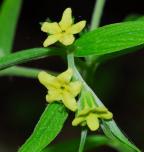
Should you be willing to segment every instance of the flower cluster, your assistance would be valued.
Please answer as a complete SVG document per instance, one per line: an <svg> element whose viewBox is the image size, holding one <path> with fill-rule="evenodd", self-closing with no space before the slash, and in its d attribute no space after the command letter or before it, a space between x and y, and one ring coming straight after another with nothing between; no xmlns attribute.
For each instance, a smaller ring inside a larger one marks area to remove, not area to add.
<svg viewBox="0 0 144 152"><path fill-rule="evenodd" d="M103 106L102 107L98 107L95 102L91 93L87 91L84 91L81 81L77 81L77 80L74 81L72 80L74 72L73 69L69 68L64 72L62 73L57 76L53 76L44 71L43 71L38 74L38 78L41 84L42 84L48 89L48 93L46 96L46 100L48 103L57 102L63 103L68 109L74 112L76 112L76 116L72 122L73 127L74 126L79 126L77 125L85 126L87 125L90 129L92 131L96 131L99 127L99 123L100 119L110 120L113 116L111 112L107 111L109 110ZM85 27L86 21L81 21L75 24L73 24L72 13L71 8L67 8L64 12L61 20L59 23L55 22L51 23L45 21L42 25L41 30L49 34L47 39L46 39L43 44L45 48L46 47L58 41L61 42L64 46L71 45L74 41L75 39L73 35L78 33L81 32L84 27ZM80 105L77 103L76 98L81 92L81 94L79 100Z"/></svg>
<svg viewBox="0 0 144 152"><path fill-rule="evenodd" d="M90 92L86 92L82 93L80 100L80 106L78 106L78 105L75 98L81 91L82 87L82 83L79 81L72 81L73 71L70 67L69 69L57 76L56 77L49 74L43 71L39 73L38 78L40 82L41 83L48 89L48 93L46 96L46 101L50 103L55 102L60 102L64 104L68 109L74 112L77 111L76 117L75 118L72 122L73 127L74 126L78 126L79 125L83 126L87 125L90 129L92 131L94 131L98 129L99 127L99 119L103 119L108 120L112 119L113 116L111 112L109 112L107 108L103 106L101 107L97 107L94 100L92 95Z"/></svg>

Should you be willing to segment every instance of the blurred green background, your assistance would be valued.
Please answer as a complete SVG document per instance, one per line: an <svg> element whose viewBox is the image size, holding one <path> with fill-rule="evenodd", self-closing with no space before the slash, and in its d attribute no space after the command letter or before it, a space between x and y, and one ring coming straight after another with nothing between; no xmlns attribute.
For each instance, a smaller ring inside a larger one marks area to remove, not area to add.
<svg viewBox="0 0 144 152"><path fill-rule="evenodd" d="M144 149L144 109L143 111L144 103L144 51L143 49L136 52L118 57L107 61L101 64L95 74L95 83L94 88L99 97L104 103L114 114L114 118L123 131L140 149ZM0 152L15 152L20 146L29 136L38 120L46 105L45 98L46 91L44 87L39 84L38 80L25 78L11 77L0 77L0 86L1 96L0 100L1 104L0 109ZM41 46L46 35L40 31L40 22L44 21L48 16L52 20L59 20L63 11L67 7L71 7L73 10L73 14L77 20L86 19L89 27L91 16L95 1L93 0L67 0L63 1L57 0L50 1L46 0L37 1L33 0L24 0L23 3L14 43L13 51L29 48ZM135 1L125 0L118 1L112 0L107 0L101 25L113 23L122 21L128 14L137 14L144 15L144 2L140 0ZM65 62L58 57L47 57L49 58L42 59L24 64L22 65L33 67L53 70L59 72L64 71L66 68ZM80 128L75 128L71 126L71 119L75 116L71 115L64 128L54 142L54 143L80 136ZM105 146L96 151L115 152L115 151ZM0 1L1 6L2 1Z"/></svg>

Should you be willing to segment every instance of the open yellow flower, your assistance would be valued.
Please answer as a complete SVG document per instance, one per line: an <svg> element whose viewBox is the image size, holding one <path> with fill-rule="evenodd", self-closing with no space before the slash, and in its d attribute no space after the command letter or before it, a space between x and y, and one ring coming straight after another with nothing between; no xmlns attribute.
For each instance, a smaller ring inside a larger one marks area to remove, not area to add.
<svg viewBox="0 0 144 152"><path fill-rule="evenodd" d="M48 22L44 22L42 25L41 29L42 31L47 33L50 34L46 40L44 41L43 46L46 47L52 44L53 44L58 41L65 45L65 46L70 45L74 42L75 38L73 35L78 33L82 31L82 30L85 26L86 25L86 21L83 21L85 20L79 22L75 24L73 24L72 13L72 12L71 8L67 8L63 13L61 21L59 23L55 22L50 23Z"/></svg>
<svg viewBox="0 0 144 152"><path fill-rule="evenodd" d="M93 99L91 94L89 93L85 93L84 97L81 99L83 103L82 104L83 106L81 110L79 110L75 118L72 122L72 125L75 126L81 125L82 126L86 126L86 125L91 129L89 130L94 131L98 129L99 127L99 119L103 119L108 120L112 119L113 115L111 112L109 112L107 108L103 106L99 107L96 107L96 106Z"/></svg>
<svg viewBox="0 0 144 152"><path fill-rule="evenodd" d="M62 73L56 77L49 74L43 71L39 73L38 78L41 84L42 83L48 90L48 94L46 96L46 101L50 103L57 101L59 102L63 102L63 103L66 107L72 111L76 111L77 109L77 104L75 98L80 92L82 87L82 85L80 81L71 81L72 75L73 75L73 71L70 67L69 69Z"/></svg>

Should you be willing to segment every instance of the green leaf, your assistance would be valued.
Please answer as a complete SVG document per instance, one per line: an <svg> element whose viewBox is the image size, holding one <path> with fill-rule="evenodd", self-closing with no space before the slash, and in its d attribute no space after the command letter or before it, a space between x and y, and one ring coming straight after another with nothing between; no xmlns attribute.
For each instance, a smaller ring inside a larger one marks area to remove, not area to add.
<svg viewBox="0 0 144 152"><path fill-rule="evenodd" d="M74 152L78 151L79 146L79 142L80 142L78 138L77 139L65 140L67 141L60 142L57 144L51 145L44 149L42 152L59 152L57 151L62 152ZM89 136L91 137L87 137L86 141L85 150L90 150L94 148L96 148L103 145L107 145L109 142L108 138L107 138L104 136Z"/></svg>
<svg viewBox="0 0 144 152"><path fill-rule="evenodd" d="M119 143L117 141L113 141L105 136L99 135L90 135L92 136L88 136L86 140L85 149L84 151L88 151L93 149L93 150L101 146L108 146L113 148L114 149L118 150L120 152L131 152L133 151L129 151ZM56 144L51 145L46 148L43 150L41 151L44 152L59 152L57 151L64 152L74 152L78 151L79 145L79 141L80 143L79 139L76 138L76 139L67 140L62 142L60 142Z"/></svg>
<svg viewBox="0 0 144 152"><path fill-rule="evenodd" d="M85 34L75 42L75 56L79 56L96 55L102 55L114 52L120 51L124 51L124 49L130 48L136 46L144 44L144 22L142 21L132 21L130 22L126 22L113 24L101 27L97 29L92 31Z"/></svg>
<svg viewBox="0 0 144 152"><path fill-rule="evenodd" d="M141 50L144 46L144 45L139 45L141 46L138 46L126 49L122 51L111 53L99 56L97 56L97 59L95 61L99 63L101 63L114 58L124 55L128 54Z"/></svg>
<svg viewBox="0 0 144 152"><path fill-rule="evenodd" d="M33 48L31 49L18 51L18 52L10 54L6 56L0 58L0 70L7 68L14 65L27 62L32 60L37 59L41 57L44 57L52 55L57 55L62 53L64 52L60 50L55 48Z"/></svg>
<svg viewBox="0 0 144 152"><path fill-rule="evenodd" d="M64 123L68 116L68 114L65 107L62 104L58 103L52 103L47 106L38 123L35 128L33 133L32 134L22 147L20 148L18 152L39 152L47 146L58 134L61 130L64 124Z"/></svg>
<svg viewBox="0 0 144 152"><path fill-rule="evenodd" d="M115 52L103 55L98 57L97 62L100 62L98 63L103 62L104 62L110 59L121 56L122 55L123 55L135 52L136 51L138 51L144 47L144 45L139 45L141 46L137 46L130 48L126 49L122 51ZM124 22L131 21L144 21L144 16L143 16L136 14L132 14L130 15L129 15L123 20Z"/></svg>
<svg viewBox="0 0 144 152"><path fill-rule="evenodd" d="M122 147L121 145L120 149L128 149L125 151L130 152L141 152L138 148L127 139L120 130L114 121L115 120L108 121L104 121L103 119L102 124L103 125L101 125L104 132L110 139L119 142L117 143L122 143Z"/></svg>
<svg viewBox="0 0 144 152"><path fill-rule="evenodd" d="M128 15L125 19L124 17L124 22L129 21L144 21L144 16L142 16L138 14L132 14Z"/></svg>
<svg viewBox="0 0 144 152"><path fill-rule="evenodd" d="M0 51L4 53L4 54L8 54L11 51L16 27L17 22L20 11L22 0L4 0L3 4L0 11Z"/></svg>

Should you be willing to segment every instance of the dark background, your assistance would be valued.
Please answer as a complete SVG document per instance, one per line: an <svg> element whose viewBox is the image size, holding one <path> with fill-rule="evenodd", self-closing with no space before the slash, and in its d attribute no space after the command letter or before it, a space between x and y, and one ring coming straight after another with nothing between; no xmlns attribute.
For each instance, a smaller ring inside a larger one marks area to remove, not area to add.
<svg viewBox="0 0 144 152"><path fill-rule="evenodd" d="M143 60L144 51L140 49L140 51L109 60L101 65L98 69L95 79L96 92L105 105L114 113L114 118L125 134L138 146L142 149L144 149L144 113L143 109L144 105L144 58ZM0 105L0 152L16 152L17 148L28 138L46 105L45 98L46 91L43 86L41 86L37 80L25 78L11 77L0 77L0 92L1 90ZM74 15L77 21L83 19L87 19L87 26L89 26L93 8L95 3L94 0L54 0L50 1L46 0L23 0L22 10L20 16L13 49L15 51L29 48L42 46L43 41L46 35L40 31L40 27L39 23L43 21L48 17L54 21L59 21L64 8L71 7ZM118 22L120 22L129 14L137 14L144 15L144 4L143 0L131 1L133 0L107 0L101 24L102 25ZM61 72L65 70L66 66L62 59L55 57L50 57L48 58L39 60L24 64L22 65L39 68L48 69ZM71 127L71 121L70 119L66 124L61 134L57 136L56 143L62 139L70 139L73 137L79 137L80 133L80 129ZM105 147L98 149L101 151L110 152L114 150ZM71 120L73 117L71 114Z"/></svg>

